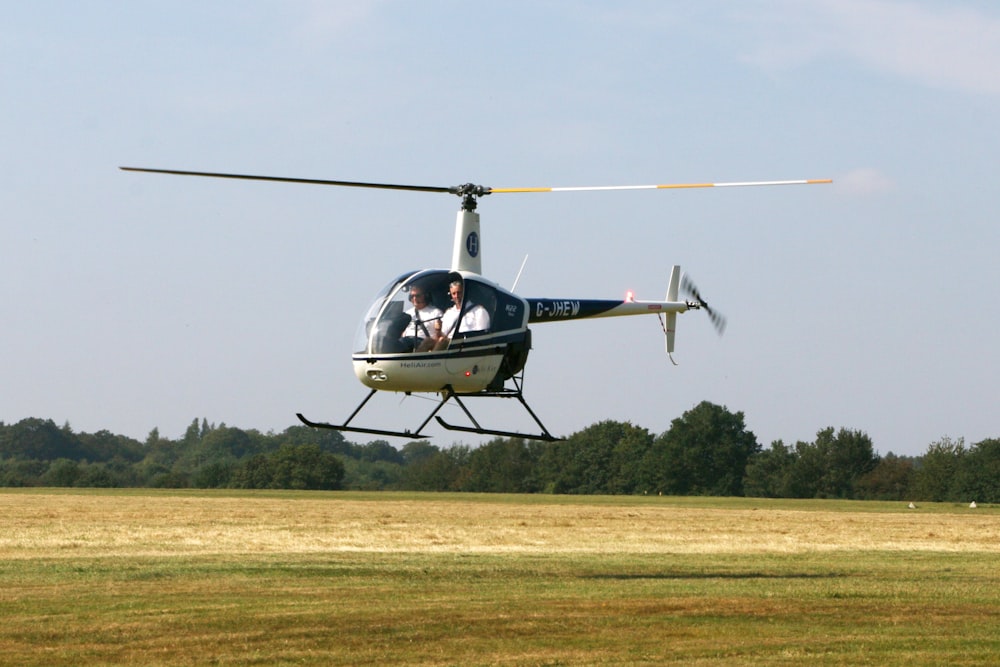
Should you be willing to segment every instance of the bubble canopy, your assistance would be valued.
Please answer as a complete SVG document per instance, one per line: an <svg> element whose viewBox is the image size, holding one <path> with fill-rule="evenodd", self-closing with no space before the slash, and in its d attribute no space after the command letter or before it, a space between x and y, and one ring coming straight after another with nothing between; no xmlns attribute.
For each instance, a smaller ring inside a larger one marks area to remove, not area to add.
<svg viewBox="0 0 1000 667"><path fill-rule="evenodd" d="M453 347L460 339L463 343L488 340L526 328L528 315L525 301L476 274L442 269L405 272L392 280L377 293L358 326L353 345L354 355L376 355L413 354L432 351L427 343L421 346L421 341L445 338L435 347L436 351ZM459 301L457 305L452 295L457 293Z"/></svg>

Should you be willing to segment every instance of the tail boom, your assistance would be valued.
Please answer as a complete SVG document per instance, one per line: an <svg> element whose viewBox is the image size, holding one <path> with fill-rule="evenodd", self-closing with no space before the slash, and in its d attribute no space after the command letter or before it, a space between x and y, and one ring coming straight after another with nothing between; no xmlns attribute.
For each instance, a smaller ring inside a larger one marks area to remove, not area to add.
<svg viewBox="0 0 1000 667"><path fill-rule="evenodd" d="M674 314L686 311L689 307L689 303L682 301L599 300L587 299L566 299L528 298L529 309L529 323L553 322L606 317L614 317L651 314Z"/></svg>
<svg viewBox="0 0 1000 667"><path fill-rule="evenodd" d="M677 314L700 306L695 302L680 300L679 295L681 283L681 267L674 265L671 270L666 297L664 301L648 301L629 298L620 300L528 298L529 312L529 324L595 318L656 314L661 317L666 341L666 352L674 364L673 355Z"/></svg>

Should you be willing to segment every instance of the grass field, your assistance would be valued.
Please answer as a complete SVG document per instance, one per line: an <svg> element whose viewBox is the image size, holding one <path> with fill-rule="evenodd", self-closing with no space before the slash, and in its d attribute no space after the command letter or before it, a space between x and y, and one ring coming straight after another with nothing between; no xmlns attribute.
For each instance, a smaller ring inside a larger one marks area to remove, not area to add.
<svg viewBox="0 0 1000 667"><path fill-rule="evenodd" d="M362 665L367 664L502 665L995 664L1000 657L1000 508L929 504L910 510L904 503L641 497L581 497L414 494L0 490L0 663L15 665Z"/></svg>

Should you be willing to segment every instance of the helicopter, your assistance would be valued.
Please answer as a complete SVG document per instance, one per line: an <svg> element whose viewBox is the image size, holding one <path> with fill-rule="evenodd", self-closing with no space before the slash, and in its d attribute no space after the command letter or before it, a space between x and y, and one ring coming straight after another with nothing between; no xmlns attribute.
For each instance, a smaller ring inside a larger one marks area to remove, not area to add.
<svg viewBox="0 0 1000 667"><path fill-rule="evenodd" d="M671 267L664 301L637 300L630 292L622 300L568 298L524 298L483 277L478 199L493 194L796 185L832 183L832 179L809 179L708 183L564 187L494 188L469 183L446 187L298 178L121 166L120 170L133 172L452 194L462 199L455 224L451 267L407 271L390 280L376 295L358 325L351 357L356 378L370 390L343 423L318 422L297 413L297 418L309 427L390 437L425 439L431 437L423 432L432 419L447 430L494 436L557 441L524 399L524 371L532 343L529 325L592 318L657 314L663 331L667 356L673 364L677 315L693 310L704 310L719 334L725 330L725 318L710 306L678 264ZM400 431L359 426L353 421L378 392L437 394L439 401L416 429ZM463 400L474 397L514 398L538 426L537 434L482 427ZM450 423L437 414L449 401L459 405L472 426Z"/></svg>

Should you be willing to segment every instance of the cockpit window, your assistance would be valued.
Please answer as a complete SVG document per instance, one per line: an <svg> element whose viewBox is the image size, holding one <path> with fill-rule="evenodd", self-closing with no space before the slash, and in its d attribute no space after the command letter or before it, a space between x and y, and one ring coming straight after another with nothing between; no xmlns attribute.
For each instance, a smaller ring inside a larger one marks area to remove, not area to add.
<svg viewBox="0 0 1000 667"><path fill-rule="evenodd" d="M360 324L354 350L359 353L390 354L441 350L450 345L452 340L473 338L523 327L526 320L523 301L487 282L446 270L429 270L405 274L391 283L379 293ZM452 293L461 294L460 307L456 308Z"/></svg>
<svg viewBox="0 0 1000 667"><path fill-rule="evenodd" d="M378 292L359 325L356 334L353 348L355 353L364 353L368 351L371 334L374 327L374 323L388 296L398 289L399 285L415 273L411 271L401 275L389 283Z"/></svg>

